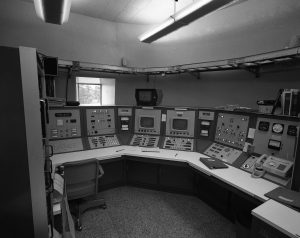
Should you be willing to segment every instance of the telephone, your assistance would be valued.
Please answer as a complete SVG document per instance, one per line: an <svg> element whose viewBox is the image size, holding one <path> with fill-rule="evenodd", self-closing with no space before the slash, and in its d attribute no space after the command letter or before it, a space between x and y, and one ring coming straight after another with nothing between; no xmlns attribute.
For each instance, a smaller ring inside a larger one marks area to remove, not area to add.
<svg viewBox="0 0 300 238"><path fill-rule="evenodd" d="M288 173L292 167L293 166L293 162L283 159L273 156L269 156L265 154L262 154L257 160L254 165L254 168L252 173L252 177L256 178L260 178L261 177L267 172L271 174L276 175L283 178L287 177Z"/></svg>

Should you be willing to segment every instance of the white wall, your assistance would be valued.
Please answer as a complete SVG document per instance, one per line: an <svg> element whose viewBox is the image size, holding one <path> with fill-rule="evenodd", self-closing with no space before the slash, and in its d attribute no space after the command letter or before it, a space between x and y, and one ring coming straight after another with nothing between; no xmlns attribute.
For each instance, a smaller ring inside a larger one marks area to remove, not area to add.
<svg viewBox="0 0 300 238"><path fill-rule="evenodd" d="M120 65L122 56L127 60L129 66L143 67L156 66L165 66L238 57L269 51L281 49L287 46L292 36L300 34L300 14L296 11L292 11L291 8L300 9L300 0L287 0L284 4L279 0L248 0L254 2L255 8L241 8L242 4L223 10L199 20L152 44L145 44L138 41L137 37L152 26L124 24L105 21L76 14L70 14L69 22L61 26L44 23L36 17L33 4L17 0L0 0L0 45L13 46L23 45L37 48L45 54L65 59L116 65ZM268 4L267 8L260 7L264 4ZM288 15L280 14L287 11ZM244 5L250 4L245 1ZM274 2L278 3L272 7ZM279 5L281 9L276 9Z"/></svg>
<svg viewBox="0 0 300 238"><path fill-rule="evenodd" d="M115 105L115 79L113 78L103 78L101 79L102 89L102 105Z"/></svg>
<svg viewBox="0 0 300 238"><path fill-rule="evenodd" d="M69 22L61 26L42 22L36 15L33 4L16 0L0 0L0 45L11 46L19 46L19 45L37 48L43 53L65 59L116 65L120 62L119 50L117 46L116 37L116 24L106 21L98 20L75 14L70 14Z"/></svg>

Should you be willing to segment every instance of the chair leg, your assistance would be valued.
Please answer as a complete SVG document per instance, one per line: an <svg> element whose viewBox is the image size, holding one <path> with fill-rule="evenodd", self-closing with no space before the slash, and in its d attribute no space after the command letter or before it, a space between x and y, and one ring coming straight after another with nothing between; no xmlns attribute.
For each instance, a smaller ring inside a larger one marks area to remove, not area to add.
<svg viewBox="0 0 300 238"><path fill-rule="evenodd" d="M76 209L76 217L75 215L76 220L75 223L75 227L77 231L81 231L82 229L81 215L81 211L80 206L81 205L77 204Z"/></svg>
<svg viewBox="0 0 300 238"><path fill-rule="evenodd" d="M75 229L78 231L80 231L83 229L82 224L82 214L87 210L94 207L98 207L106 210L107 206L104 199L102 198L96 198L89 200L91 199L84 200L80 202L73 203L73 205L75 205L74 209L75 211L73 212L74 216Z"/></svg>

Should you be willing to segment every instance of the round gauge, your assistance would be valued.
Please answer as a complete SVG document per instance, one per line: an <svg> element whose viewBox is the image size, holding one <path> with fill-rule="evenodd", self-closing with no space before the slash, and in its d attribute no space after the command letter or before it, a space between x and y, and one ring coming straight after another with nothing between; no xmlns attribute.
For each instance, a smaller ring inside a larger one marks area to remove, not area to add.
<svg viewBox="0 0 300 238"><path fill-rule="evenodd" d="M283 125L278 123L274 123L272 128L272 132L279 134L282 134L283 133L283 129L284 129Z"/></svg>

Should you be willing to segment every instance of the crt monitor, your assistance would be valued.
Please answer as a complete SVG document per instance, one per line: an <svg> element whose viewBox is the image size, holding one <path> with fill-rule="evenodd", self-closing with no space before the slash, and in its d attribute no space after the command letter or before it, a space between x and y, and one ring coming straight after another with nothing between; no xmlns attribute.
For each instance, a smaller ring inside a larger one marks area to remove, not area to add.
<svg viewBox="0 0 300 238"><path fill-rule="evenodd" d="M59 58L55 57L44 56L43 59L44 67L44 71L46 76L57 76L58 74L58 59Z"/></svg>
<svg viewBox="0 0 300 238"><path fill-rule="evenodd" d="M173 118L172 121L172 130L180 131L184 131L188 130L188 119L178 118Z"/></svg>
<svg viewBox="0 0 300 238"><path fill-rule="evenodd" d="M135 111L135 117L134 132L137 133L144 133L149 134L156 135L160 134L161 114L161 110L155 109L151 109L137 108Z"/></svg>
<svg viewBox="0 0 300 238"><path fill-rule="evenodd" d="M194 137L194 133L195 115L195 111L193 110L167 110L166 130L165 135L168 136L191 137L190 138Z"/></svg>
<svg viewBox="0 0 300 238"><path fill-rule="evenodd" d="M147 128L151 129L154 128L154 117L146 116L140 116L140 128Z"/></svg>
<svg viewBox="0 0 300 238"><path fill-rule="evenodd" d="M135 96L137 103L138 106L156 106L157 104L158 94L156 89L136 89L135 94Z"/></svg>

